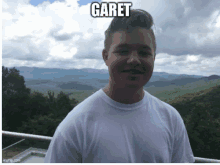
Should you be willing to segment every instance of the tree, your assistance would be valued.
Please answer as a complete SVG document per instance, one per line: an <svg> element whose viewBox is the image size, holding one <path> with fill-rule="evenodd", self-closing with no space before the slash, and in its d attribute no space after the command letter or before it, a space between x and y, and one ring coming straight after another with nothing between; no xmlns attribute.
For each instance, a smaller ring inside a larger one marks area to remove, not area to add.
<svg viewBox="0 0 220 165"><path fill-rule="evenodd" d="M29 98L30 90L29 88L26 88L25 84L24 77L20 75L18 70L14 68L10 69L6 68L7 67L2 66L2 129L8 131L16 131L17 127L21 126L22 125L22 121L26 121L26 116L22 116L22 112L26 106ZM12 138L4 137L2 138L3 146L8 145L17 141L16 138Z"/></svg>
<svg viewBox="0 0 220 165"><path fill-rule="evenodd" d="M195 155L195 156L202 157L217 159L220 159L219 155L216 151L219 149L220 145L220 138L219 140L220 133L220 129L219 131L220 126L219 117L220 115L219 110L220 90L220 86L216 86L215 88L203 95L195 97L187 101L186 100L181 102L171 104L179 111L179 112L183 118L186 125L187 130L189 137L191 146Z"/></svg>
<svg viewBox="0 0 220 165"><path fill-rule="evenodd" d="M50 109L49 104L47 100L47 97L42 94L43 93L37 92L33 92L35 93L30 94L29 100L26 107L24 108L26 108L24 112L23 113L24 116L27 116L27 118L33 118L35 116L42 115L46 115L50 113Z"/></svg>
<svg viewBox="0 0 220 165"><path fill-rule="evenodd" d="M56 101L56 115L57 113L60 117L61 116L65 117L72 109L73 108L71 104L71 101L68 95L61 91L58 95Z"/></svg>
<svg viewBox="0 0 220 165"><path fill-rule="evenodd" d="M35 118L30 119L26 122L22 122L22 127L18 128L18 131L21 132L32 134L48 136L50 136L52 137L57 127L60 123L62 120L55 117L54 114L51 113L47 115L40 115L33 117Z"/></svg>
<svg viewBox="0 0 220 165"><path fill-rule="evenodd" d="M11 97L19 95L26 95L30 94L30 89L28 88L26 88L25 84L24 77L19 74L19 70L18 70L15 68L13 68L9 70L3 66L2 67L2 93L5 99L6 98Z"/></svg>
<svg viewBox="0 0 220 165"><path fill-rule="evenodd" d="M4 121L3 130L6 128L10 128L11 131L15 129L18 126L22 124L20 121L25 120L26 116L22 116L22 111L26 106L29 99L30 92L30 88L26 88L25 84L24 77L20 75L18 70L14 68L10 69L6 68L7 67L2 66L2 117Z"/></svg>

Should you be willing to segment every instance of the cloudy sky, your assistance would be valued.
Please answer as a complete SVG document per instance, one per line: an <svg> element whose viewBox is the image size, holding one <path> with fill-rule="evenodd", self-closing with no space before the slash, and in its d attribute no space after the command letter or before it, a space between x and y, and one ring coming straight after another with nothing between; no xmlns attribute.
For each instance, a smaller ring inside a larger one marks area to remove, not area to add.
<svg viewBox="0 0 220 165"><path fill-rule="evenodd" d="M2 0L2 64L7 67L16 67L21 66L51 68L62 68L66 69L75 68L79 69L84 68L107 69L101 55L104 44L104 32L113 18L93 18L90 14L90 7L92 0L52 0L48 1L38 0ZM220 0L132 0L128 1L124 1L133 3L132 9L143 9L149 12L153 16L155 25L154 30L156 35L157 45L157 52L154 71L171 73L208 76L214 74L220 75Z"/></svg>

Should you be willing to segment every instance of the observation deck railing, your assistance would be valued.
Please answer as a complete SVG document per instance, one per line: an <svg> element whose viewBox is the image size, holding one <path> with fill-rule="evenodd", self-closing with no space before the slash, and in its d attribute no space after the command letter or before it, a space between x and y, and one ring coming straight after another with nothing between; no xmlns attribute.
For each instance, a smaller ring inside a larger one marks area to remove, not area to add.
<svg viewBox="0 0 220 165"><path fill-rule="evenodd" d="M29 134L25 133L21 133L6 131L2 131L2 136L16 137L21 138L25 138L21 140L1 150L5 151L4 150L9 148L25 140L25 139L29 139L42 140L51 141L52 139L52 137L37 135ZM214 159L203 158L199 157L195 157L195 163L220 163L220 160ZM5 161L7 161L6 159Z"/></svg>

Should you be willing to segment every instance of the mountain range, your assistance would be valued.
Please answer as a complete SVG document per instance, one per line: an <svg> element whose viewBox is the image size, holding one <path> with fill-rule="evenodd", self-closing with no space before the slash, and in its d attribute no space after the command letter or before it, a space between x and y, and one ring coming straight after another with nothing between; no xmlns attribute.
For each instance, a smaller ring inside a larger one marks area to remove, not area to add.
<svg viewBox="0 0 220 165"><path fill-rule="evenodd" d="M65 89L86 90L90 90L99 89L103 87L108 83L109 79L109 74L108 70L102 69L103 70L87 68L81 69L68 69L48 68L26 67L14 67L20 71L20 75L24 76L26 86L32 88L38 88L54 90L54 89L58 90ZM198 75L174 74L163 72L154 72L149 82L144 87L163 87L171 85L181 86L186 84L191 83L202 80L207 82L211 80L220 79L220 76L216 75L212 75L207 77Z"/></svg>

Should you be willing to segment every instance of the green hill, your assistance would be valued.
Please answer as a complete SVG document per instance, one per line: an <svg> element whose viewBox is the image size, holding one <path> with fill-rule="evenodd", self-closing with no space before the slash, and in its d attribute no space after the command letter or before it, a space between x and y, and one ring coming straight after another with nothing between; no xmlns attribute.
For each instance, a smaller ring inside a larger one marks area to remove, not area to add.
<svg viewBox="0 0 220 165"><path fill-rule="evenodd" d="M174 101L171 105L176 108L182 117L184 121L189 137L191 146L196 157L203 157L216 159L220 159L218 152L220 145L220 85L204 90L203 90L193 94L186 94L181 98L175 102Z"/></svg>
<svg viewBox="0 0 220 165"><path fill-rule="evenodd" d="M212 88L217 86L220 85L220 79L215 79L217 80L212 80L207 82L203 80L200 80L195 82L180 86L172 85L164 87L155 87L145 88L148 92L161 100L171 104L171 103L180 102L184 100L191 99L196 96L200 95L202 93L206 93L213 89Z"/></svg>

